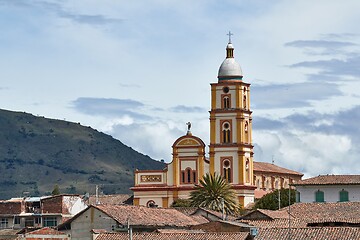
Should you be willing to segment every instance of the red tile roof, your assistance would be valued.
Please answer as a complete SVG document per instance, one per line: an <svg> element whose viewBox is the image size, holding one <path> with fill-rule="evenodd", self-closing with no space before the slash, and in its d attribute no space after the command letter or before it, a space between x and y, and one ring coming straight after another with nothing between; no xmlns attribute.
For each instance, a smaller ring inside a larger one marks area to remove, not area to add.
<svg viewBox="0 0 360 240"><path fill-rule="evenodd" d="M114 219L121 224L126 225L129 218L130 224L134 226L151 226L160 227L167 226L180 227L184 227L199 224L195 220L184 214L174 209L170 208L151 208L139 206L121 205L97 205L92 207L94 207L105 213Z"/></svg>
<svg viewBox="0 0 360 240"><path fill-rule="evenodd" d="M318 175L320 176L310 178L303 180L298 181L295 185L359 185L360 183L360 175Z"/></svg>
<svg viewBox="0 0 360 240"><path fill-rule="evenodd" d="M291 214L294 218L306 220L309 223L315 223L336 222L353 223L355 224L360 223L360 202L339 202L337 203L296 203L291 206L290 210ZM287 211L288 207L281 209Z"/></svg>
<svg viewBox="0 0 360 240"><path fill-rule="evenodd" d="M289 228L273 228L259 229L259 233L255 239L258 240L266 240L270 239L275 240L279 239L280 240L287 239L306 240L315 239L338 240L356 240L360 239L360 228L344 227L313 227L309 228L301 228L291 229L289 237Z"/></svg>
<svg viewBox="0 0 360 240"><path fill-rule="evenodd" d="M99 204L123 204L133 195L127 194L116 194L114 195L99 195L98 198ZM95 195L91 195L88 201L89 205L95 205L96 203L96 197Z"/></svg>
<svg viewBox="0 0 360 240"><path fill-rule="evenodd" d="M237 219L246 220L265 220L284 219L288 219L289 217L288 211L286 210L280 210L282 211L276 210L258 209L256 209L244 215Z"/></svg>
<svg viewBox="0 0 360 240"><path fill-rule="evenodd" d="M284 218L283 219L265 220L240 220L239 222L248 224L254 226L258 228L287 228L289 225L289 220ZM307 227L307 222L299 219L291 219L291 220L290 224L291 228L303 228Z"/></svg>
<svg viewBox="0 0 360 240"><path fill-rule="evenodd" d="M310 225L328 223L344 223L352 225L360 225L360 202L341 202L337 203L296 203L290 206L291 220L291 227L305 227ZM289 208L286 207L276 211L259 209L258 209L241 217L239 221L261 228L279 228L288 226L288 212Z"/></svg>
<svg viewBox="0 0 360 240"><path fill-rule="evenodd" d="M248 233L244 232L237 232L235 233L133 233L133 240L145 240L143 239L150 240L224 240L222 239L231 240L244 240L248 237ZM95 240L128 240L129 238L128 233L101 233Z"/></svg>
<svg viewBox="0 0 360 240"><path fill-rule="evenodd" d="M303 176L303 174L292 170L277 166L277 165L271 163L261 162L255 162L254 160L253 164L254 168L254 172L264 172L277 173L281 174L294 175Z"/></svg>
<svg viewBox="0 0 360 240"><path fill-rule="evenodd" d="M255 189L254 191L254 195L255 199L259 199L266 195L267 194L272 192L273 191L268 191L260 189Z"/></svg>
<svg viewBox="0 0 360 240"><path fill-rule="evenodd" d="M66 233L58 231L54 229L47 227L45 227L40 229L27 233L27 235L35 235L33 234L40 235L63 235Z"/></svg>

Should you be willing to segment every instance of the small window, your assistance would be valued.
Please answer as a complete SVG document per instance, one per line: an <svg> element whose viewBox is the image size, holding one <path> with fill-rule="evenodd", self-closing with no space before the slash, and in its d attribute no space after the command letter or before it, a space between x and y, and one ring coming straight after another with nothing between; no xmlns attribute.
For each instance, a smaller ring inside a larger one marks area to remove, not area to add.
<svg viewBox="0 0 360 240"><path fill-rule="evenodd" d="M223 108L226 109L230 108L230 100L228 96L225 96L223 99Z"/></svg>
<svg viewBox="0 0 360 240"><path fill-rule="evenodd" d="M296 202L301 202L300 193L301 192L296 191Z"/></svg>
<svg viewBox="0 0 360 240"><path fill-rule="evenodd" d="M223 135L223 143L230 143L231 136L230 125L228 122L225 122L223 125L222 129Z"/></svg>
<svg viewBox="0 0 360 240"><path fill-rule="evenodd" d="M1 217L0 228L8 228L8 219L6 218L2 218Z"/></svg>
<svg viewBox="0 0 360 240"><path fill-rule="evenodd" d="M17 225L21 224L21 220L20 217L15 217L14 220L14 224Z"/></svg>
<svg viewBox="0 0 360 240"><path fill-rule="evenodd" d="M230 161L226 159L226 160L223 161L223 177L227 182L231 183L231 163Z"/></svg>
<svg viewBox="0 0 360 240"><path fill-rule="evenodd" d="M344 202L349 201L349 195L347 190L346 192L343 188L342 191L339 192L340 198L340 202Z"/></svg>
<svg viewBox="0 0 360 240"><path fill-rule="evenodd" d="M35 224L41 224L41 218L39 217L35 217L34 220Z"/></svg>
<svg viewBox="0 0 360 240"><path fill-rule="evenodd" d="M195 183L196 181L196 170L192 170L192 169L188 167L189 168L185 168L187 169L181 171L181 182L186 184Z"/></svg>
<svg viewBox="0 0 360 240"><path fill-rule="evenodd" d="M44 220L44 227L50 227L57 226L57 221L56 217L45 217Z"/></svg>
<svg viewBox="0 0 360 240"><path fill-rule="evenodd" d="M324 202L324 192L319 190L315 193L315 202Z"/></svg>

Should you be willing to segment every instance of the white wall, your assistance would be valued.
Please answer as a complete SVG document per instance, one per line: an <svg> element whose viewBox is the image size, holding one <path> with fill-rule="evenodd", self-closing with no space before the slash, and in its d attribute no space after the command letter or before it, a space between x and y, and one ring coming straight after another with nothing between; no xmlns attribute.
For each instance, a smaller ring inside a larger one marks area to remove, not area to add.
<svg viewBox="0 0 360 240"><path fill-rule="evenodd" d="M324 192L324 198L325 202L337 202L340 200L340 196L339 192L343 189L349 192L349 201L360 201L360 185L332 185L324 186L318 185L316 186L296 186L297 191L300 192L300 202L307 203L315 202L315 192L319 190Z"/></svg>
<svg viewBox="0 0 360 240"><path fill-rule="evenodd" d="M89 208L88 210L83 213L71 223L71 232L70 230L72 240L87 240L92 239L92 235L91 230L94 229L106 229L107 231L111 231L113 225L116 225L116 221L115 221L107 215L100 211L94 208ZM62 232L64 232L68 233L68 231L63 231L62 229Z"/></svg>

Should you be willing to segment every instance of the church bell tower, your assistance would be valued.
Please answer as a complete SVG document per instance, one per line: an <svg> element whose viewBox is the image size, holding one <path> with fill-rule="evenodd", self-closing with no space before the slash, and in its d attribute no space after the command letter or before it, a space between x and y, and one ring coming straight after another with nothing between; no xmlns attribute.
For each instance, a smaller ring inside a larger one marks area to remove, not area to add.
<svg viewBox="0 0 360 240"><path fill-rule="evenodd" d="M253 181L253 156L252 133L252 112L250 109L250 84L243 81L243 75L240 65L235 61L234 54L234 48L231 42L231 34L229 31L229 41L226 48L226 58L222 63L218 72L218 83L211 83L211 100L210 123L210 144L209 148L210 166L210 172L219 174L230 183L238 198L239 203L244 207L249 203L253 202L255 187Z"/></svg>

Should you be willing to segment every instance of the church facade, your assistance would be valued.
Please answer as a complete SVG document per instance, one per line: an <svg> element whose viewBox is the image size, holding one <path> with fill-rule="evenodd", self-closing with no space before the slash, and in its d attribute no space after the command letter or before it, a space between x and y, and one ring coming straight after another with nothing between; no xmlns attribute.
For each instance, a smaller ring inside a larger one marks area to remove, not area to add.
<svg viewBox="0 0 360 240"><path fill-rule="evenodd" d="M252 112L250 108L250 84L243 81L243 76L241 68L234 58L234 49L230 36L226 49L226 58L222 63L218 72L218 81L211 84L210 136L209 153L209 158L205 158L205 143L199 138L193 135L190 130L190 122L186 135L179 137L172 146L173 160L162 170L149 170L135 171L135 186L130 189L134 192L134 205L169 207L174 200L181 198L188 198L194 187L206 173L219 174L230 183L236 194L238 201L242 207L254 202L254 196L255 184L252 137Z"/></svg>

